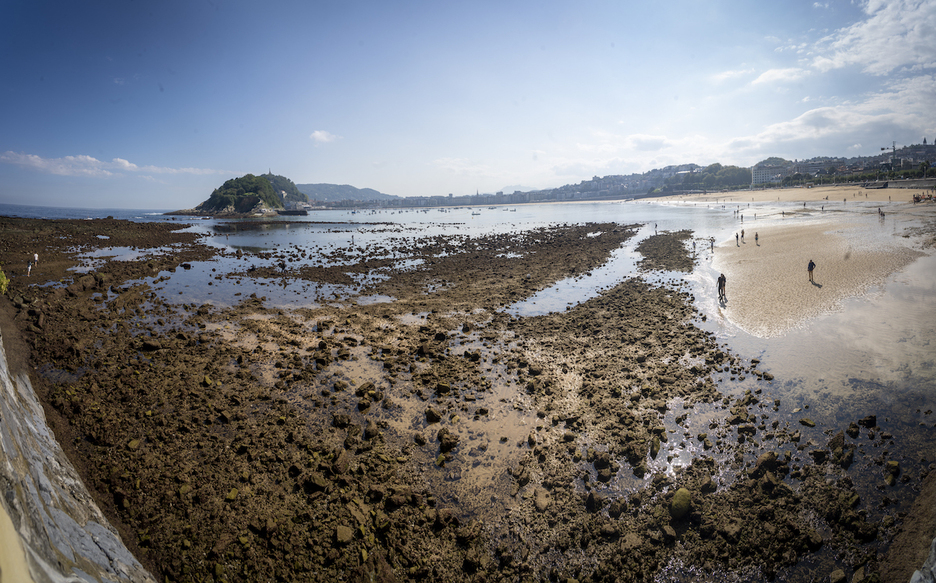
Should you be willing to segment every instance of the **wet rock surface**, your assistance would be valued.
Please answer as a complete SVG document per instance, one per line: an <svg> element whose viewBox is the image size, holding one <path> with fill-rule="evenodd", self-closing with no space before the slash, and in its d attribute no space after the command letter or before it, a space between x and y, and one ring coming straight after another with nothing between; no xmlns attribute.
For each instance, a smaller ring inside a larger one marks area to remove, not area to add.
<svg viewBox="0 0 936 583"><path fill-rule="evenodd" d="M566 277L585 277L636 234L636 227L611 224L555 226L513 235L430 238L407 252L421 263L366 285L363 293L393 296L391 303L336 302L291 310L270 307L261 293L244 293L236 306L197 305L159 295L159 281L184 263L212 260L219 252L174 225L95 221L3 221L2 261L6 269L23 249L39 248L40 261L31 278L14 277L6 300L28 350L36 388L57 423L56 432L98 502L140 559L163 581L244 580L507 580L647 581L666 572L731 573L742 579L800 578L799 561L823 551L836 558L821 577L841 568L875 577L879 554L895 530L895 521L876 521L847 473L859 441L879 438L871 417L822 432L794 418L769 423L780 402L765 396L773 377L728 351L698 325L690 293L631 277L562 312L518 319L501 310ZM295 250L282 258L283 267L254 269L258 277L332 281L382 265L384 250L350 268L314 267L310 250ZM86 275L66 271L81 246L102 245L98 235L142 249L172 248L140 260L107 262ZM643 269L692 270L684 233L659 233L641 248ZM728 396L719 383L747 376L753 388ZM905 471L881 461L881 482L909 480ZM246 269L217 274L221 280L252 276Z"/></svg>

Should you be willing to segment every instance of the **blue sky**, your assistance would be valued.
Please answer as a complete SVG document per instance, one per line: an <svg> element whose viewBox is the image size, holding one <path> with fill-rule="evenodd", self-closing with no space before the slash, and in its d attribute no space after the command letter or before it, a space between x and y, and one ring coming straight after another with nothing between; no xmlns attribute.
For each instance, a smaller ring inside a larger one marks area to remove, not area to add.
<svg viewBox="0 0 936 583"><path fill-rule="evenodd" d="M663 2L474 1L176 1L52 2L32 0L2 2L0 15L0 202L99 208L192 208L228 178L271 170L297 182L350 184L400 196L467 194L517 186L546 188L611 174L628 174L679 163L751 165L767 157L806 158L818 155L873 155L896 140L898 146L936 140L936 0L781 2L670 0Z"/></svg>

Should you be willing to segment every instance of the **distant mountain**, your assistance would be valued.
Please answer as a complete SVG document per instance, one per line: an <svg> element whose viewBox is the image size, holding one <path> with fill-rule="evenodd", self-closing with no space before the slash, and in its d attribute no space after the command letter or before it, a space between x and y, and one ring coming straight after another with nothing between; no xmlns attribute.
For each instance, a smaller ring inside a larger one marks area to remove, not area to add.
<svg viewBox="0 0 936 583"><path fill-rule="evenodd" d="M373 200L397 200L399 197L382 193L373 189L368 188L360 189L349 185L321 184L300 184L296 185L299 191L308 196L309 200L313 201L328 202L336 202L346 200L366 201Z"/></svg>
<svg viewBox="0 0 936 583"><path fill-rule="evenodd" d="M280 196L284 204L289 203L303 203L308 202L308 198L297 187L293 181L283 176L277 175L273 175L271 172L261 176L269 181L275 192Z"/></svg>
<svg viewBox="0 0 936 583"><path fill-rule="evenodd" d="M279 194L265 177L260 177L247 173L245 176L228 180L220 187L214 190L209 198L196 207L197 211L208 213L249 213L261 203L271 209L282 209L284 205Z"/></svg>

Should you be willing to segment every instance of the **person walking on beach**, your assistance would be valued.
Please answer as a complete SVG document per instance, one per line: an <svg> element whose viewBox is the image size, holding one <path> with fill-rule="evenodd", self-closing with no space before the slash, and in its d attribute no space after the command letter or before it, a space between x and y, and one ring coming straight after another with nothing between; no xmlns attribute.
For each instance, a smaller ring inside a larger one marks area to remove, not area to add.
<svg viewBox="0 0 936 583"><path fill-rule="evenodd" d="M718 277L717 283L718 299L723 302L726 301L726 278L723 273Z"/></svg>
<svg viewBox="0 0 936 583"><path fill-rule="evenodd" d="M743 229L741 230L740 239L743 240L744 240L744 231Z"/></svg>
<svg viewBox="0 0 936 583"><path fill-rule="evenodd" d="M755 232L755 242L759 247L759 237L757 232Z"/></svg>
<svg viewBox="0 0 936 583"><path fill-rule="evenodd" d="M34 253L34 257L33 264L36 265L38 264L38 254L36 253Z"/></svg>
<svg viewBox="0 0 936 583"><path fill-rule="evenodd" d="M739 241L739 236L737 232L736 235L736 245L739 246L740 246Z"/></svg>
<svg viewBox="0 0 936 583"><path fill-rule="evenodd" d="M814 282L813 276L813 272L816 266L816 265L812 259L810 259L807 267L809 280L810 282Z"/></svg>

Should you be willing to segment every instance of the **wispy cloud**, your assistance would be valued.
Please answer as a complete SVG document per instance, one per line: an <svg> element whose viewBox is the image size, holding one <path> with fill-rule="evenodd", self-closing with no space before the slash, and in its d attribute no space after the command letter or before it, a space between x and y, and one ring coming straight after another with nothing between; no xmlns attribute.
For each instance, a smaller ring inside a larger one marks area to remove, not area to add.
<svg viewBox="0 0 936 583"><path fill-rule="evenodd" d="M716 82L723 82L735 78L747 76L752 74L756 71L753 69L740 69L738 70L729 70L713 75L712 79Z"/></svg>
<svg viewBox="0 0 936 583"><path fill-rule="evenodd" d="M115 158L108 162L99 160L88 155L68 156L57 158L46 158L36 155L8 151L0 154L0 162L15 165L39 172L64 176L108 177L117 175L127 172L137 173L142 172L153 174L189 174L198 175L225 174L230 172L223 170L192 168L177 168L161 167L149 165L139 166L124 159Z"/></svg>
<svg viewBox="0 0 936 583"><path fill-rule="evenodd" d="M754 85L765 83L788 82L796 81L807 75L809 71L799 68L785 68L781 69L771 69L766 71L756 78L752 83Z"/></svg>
<svg viewBox="0 0 936 583"><path fill-rule="evenodd" d="M931 0L870 0L864 7L867 18L823 38L817 45L817 52L823 53L813 59L812 65L822 72L854 65L859 66L864 72L875 75L885 75L902 68L936 68L936 45L933 41L933 32L936 28L936 4Z"/></svg>
<svg viewBox="0 0 936 583"><path fill-rule="evenodd" d="M310 135L310 139L311 139L318 144L333 142L340 137L335 135L327 131L321 130L316 130Z"/></svg>

